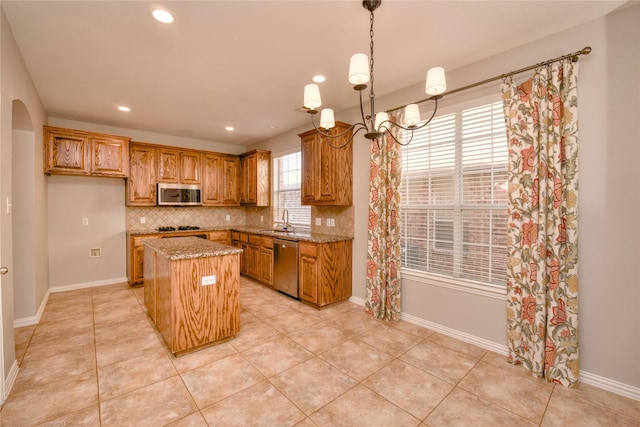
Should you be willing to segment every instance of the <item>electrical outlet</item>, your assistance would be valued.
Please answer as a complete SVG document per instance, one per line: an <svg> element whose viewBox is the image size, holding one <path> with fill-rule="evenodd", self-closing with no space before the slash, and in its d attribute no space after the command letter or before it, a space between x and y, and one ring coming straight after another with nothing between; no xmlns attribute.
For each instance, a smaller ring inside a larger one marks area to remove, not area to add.
<svg viewBox="0 0 640 427"><path fill-rule="evenodd" d="M204 276L201 278L201 282L202 286L205 286L212 285L216 284L216 275L212 275L210 276Z"/></svg>
<svg viewBox="0 0 640 427"><path fill-rule="evenodd" d="M83 226L87 226L89 223L89 219L87 218L82 218L82 224Z"/></svg>
<svg viewBox="0 0 640 427"><path fill-rule="evenodd" d="M321 226L322 224L322 219L321 217L317 217L315 221L315 225L317 226Z"/></svg>
<svg viewBox="0 0 640 427"><path fill-rule="evenodd" d="M140 217L140 222L141 224L145 224L146 222L146 217Z"/></svg>
<svg viewBox="0 0 640 427"><path fill-rule="evenodd" d="M330 225L331 227L335 227L335 220L336 219L332 218L330 220Z"/></svg>
<svg viewBox="0 0 640 427"><path fill-rule="evenodd" d="M330 218L326 218L326 226L329 227L331 226Z"/></svg>
<svg viewBox="0 0 640 427"><path fill-rule="evenodd" d="M225 218L225 219L228 223L230 220L230 215L226 215Z"/></svg>
<svg viewBox="0 0 640 427"><path fill-rule="evenodd" d="M265 216L261 215L260 220L261 223L265 222L264 221L264 217Z"/></svg>
<svg viewBox="0 0 640 427"><path fill-rule="evenodd" d="M100 247L96 247L94 248L90 248L89 258L90 257L100 257L102 256Z"/></svg>

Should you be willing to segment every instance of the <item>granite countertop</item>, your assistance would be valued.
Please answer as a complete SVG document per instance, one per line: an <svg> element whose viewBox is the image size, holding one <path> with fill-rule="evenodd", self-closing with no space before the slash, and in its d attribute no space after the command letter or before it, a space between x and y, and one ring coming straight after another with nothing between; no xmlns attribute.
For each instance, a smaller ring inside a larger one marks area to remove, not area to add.
<svg viewBox="0 0 640 427"><path fill-rule="evenodd" d="M353 240L353 237L306 232L299 232L295 231L286 232L258 227L244 226L230 226L228 227L203 227L197 230L179 230L162 232L157 230L130 230L126 232L128 236L173 234L182 233L193 233L191 234L205 233L211 231L224 231L228 230L268 236L276 238L280 238L297 241L306 241L316 243L325 243L349 240Z"/></svg>
<svg viewBox="0 0 640 427"><path fill-rule="evenodd" d="M242 253L241 249L192 236L187 236L183 237L173 237L158 239L151 239L145 240L144 244L171 260L175 260L190 259L204 257L221 256Z"/></svg>

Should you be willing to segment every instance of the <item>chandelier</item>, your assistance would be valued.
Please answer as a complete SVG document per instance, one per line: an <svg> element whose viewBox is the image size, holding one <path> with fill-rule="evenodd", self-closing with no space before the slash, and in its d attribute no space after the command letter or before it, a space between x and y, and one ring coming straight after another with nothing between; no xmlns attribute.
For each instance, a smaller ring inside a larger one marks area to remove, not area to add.
<svg viewBox="0 0 640 427"><path fill-rule="evenodd" d="M329 107L321 110L319 127L314 118L318 112L318 108L322 105L318 84L307 84L304 89L304 106L310 115L313 126L322 136L326 137L332 147L341 148L347 145L359 131L365 131L364 138L379 141L387 130L395 142L401 145L408 145L413 138L414 131L423 128L432 120L436 113L438 100L446 90L446 83L444 69L440 67L435 67L428 70L426 81L425 92L434 102L434 111L428 120L418 126L421 121L419 109L417 104L409 104L404 107L404 120L402 124L391 121L387 112L381 112L375 113L375 99L373 70L374 72L374 30L374 11L381 5L381 0L363 0L361 5L370 12L370 59L365 53L358 53L351 56L348 80L359 94L361 122L352 125L346 130L339 134L333 134L327 131L335 127L334 112ZM395 127L411 132L410 137L406 143L401 143L391 131ZM363 93L370 83L369 101L370 105L370 114L365 115L363 103ZM352 131L350 139L338 146L331 144L331 139L339 138Z"/></svg>

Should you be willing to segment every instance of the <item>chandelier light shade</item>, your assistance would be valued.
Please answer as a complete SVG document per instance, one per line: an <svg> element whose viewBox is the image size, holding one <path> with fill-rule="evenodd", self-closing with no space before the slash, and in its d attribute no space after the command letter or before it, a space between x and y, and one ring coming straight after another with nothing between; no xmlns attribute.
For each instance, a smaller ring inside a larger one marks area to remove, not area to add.
<svg viewBox="0 0 640 427"><path fill-rule="evenodd" d="M388 112L375 112L375 95L373 86L374 46L373 36L374 12L381 4L382 0L363 0L361 5L370 12L370 57L363 53L355 54L350 58L348 80L359 93L360 111L362 121L351 126L344 132L333 135L325 131L335 127L334 113L332 109L326 108L321 111L319 129L313 117L318 113L318 109L322 104L318 84L307 84L304 89L304 106L310 115L313 126L320 134L328 139L331 146L335 148L341 148L347 145L359 131L364 131L365 138L378 141L378 145L385 132L398 128L412 132L406 143L399 142L393 131L389 133L395 142L402 145L406 145L410 143L413 137L413 132L428 125L436 114L438 101L446 90L445 70L441 67L435 67L428 70L426 79L425 92L434 102L434 109L429 119L425 121L421 119L418 104L408 104L404 110L404 120L402 124L390 120ZM368 96L370 107L370 113L366 115L363 103L363 91L370 86L370 92ZM346 142L339 146L335 146L331 143L332 139L339 138L352 131L352 135Z"/></svg>
<svg viewBox="0 0 640 427"><path fill-rule="evenodd" d="M323 109L321 112L320 123L320 127L326 129L330 129L336 126L335 125L334 113L332 109Z"/></svg>
<svg viewBox="0 0 640 427"><path fill-rule="evenodd" d="M369 60L366 54L361 53L357 53L352 56L350 61L349 74L349 82L355 86L360 85L366 85L370 80Z"/></svg>
<svg viewBox="0 0 640 427"><path fill-rule="evenodd" d="M441 94L446 91L446 81L444 69L441 67L435 67L430 69L427 73L425 93L429 95L436 96Z"/></svg>
<svg viewBox="0 0 640 427"><path fill-rule="evenodd" d="M317 84L307 84L304 89L304 107L309 109L314 110L322 105L319 88Z"/></svg>

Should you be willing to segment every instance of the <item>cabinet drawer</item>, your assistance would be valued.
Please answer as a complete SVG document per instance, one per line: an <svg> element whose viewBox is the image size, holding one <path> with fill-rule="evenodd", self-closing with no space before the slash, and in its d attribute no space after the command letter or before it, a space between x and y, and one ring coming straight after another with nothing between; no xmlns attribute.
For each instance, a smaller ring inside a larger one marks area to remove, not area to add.
<svg viewBox="0 0 640 427"><path fill-rule="evenodd" d="M304 242L300 242L299 247L299 251L300 255L303 255L313 257L317 257L318 247L318 245L314 243Z"/></svg>
<svg viewBox="0 0 640 427"><path fill-rule="evenodd" d="M146 235L148 236L133 237L133 246L135 247L144 245L143 244L144 240L148 239L152 239L159 238L159 236L153 235Z"/></svg>
<svg viewBox="0 0 640 427"><path fill-rule="evenodd" d="M273 238L259 235L249 235L249 243L268 248L273 248Z"/></svg>
<svg viewBox="0 0 640 427"><path fill-rule="evenodd" d="M228 231L224 230L220 230L222 231L213 231L208 233L208 239L214 241L227 241L229 237Z"/></svg>
<svg viewBox="0 0 640 427"><path fill-rule="evenodd" d="M232 231L231 234L231 239L234 241L239 241L240 239L240 232L234 231Z"/></svg>

